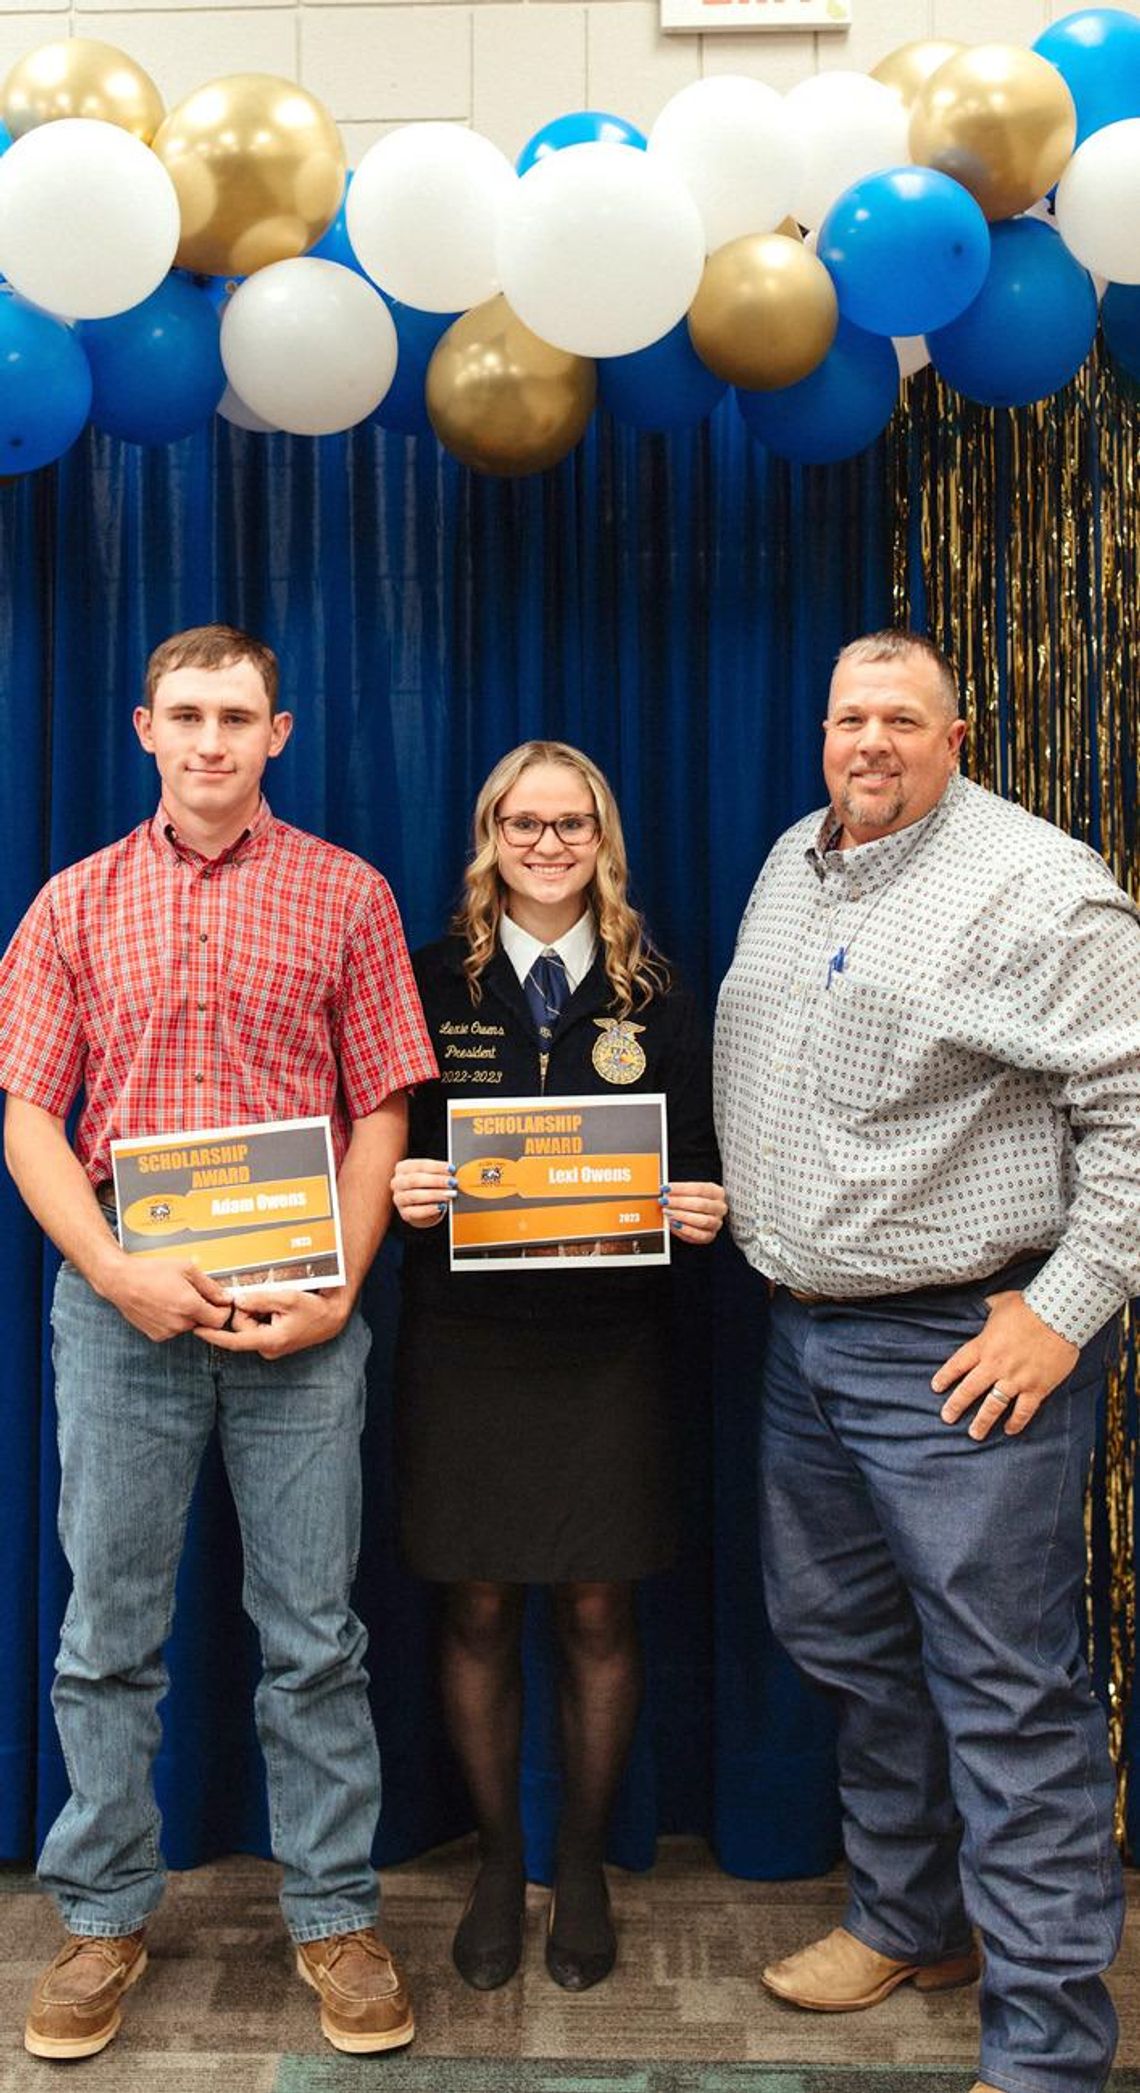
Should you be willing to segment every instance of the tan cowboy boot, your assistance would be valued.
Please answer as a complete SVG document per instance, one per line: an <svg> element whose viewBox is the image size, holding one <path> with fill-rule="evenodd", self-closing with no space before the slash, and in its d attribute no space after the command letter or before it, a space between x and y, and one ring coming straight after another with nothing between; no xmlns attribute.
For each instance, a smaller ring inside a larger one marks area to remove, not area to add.
<svg viewBox="0 0 1140 2093"><path fill-rule="evenodd" d="M911 1980L919 1991L938 1991L974 1982L980 1971L980 1956L973 1946L959 1954L926 1964L892 1959L868 1947L841 1926L822 1938L763 1971L762 1981L772 1993L805 2009L826 2012L859 2011L876 2005L901 1983Z"/></svg>

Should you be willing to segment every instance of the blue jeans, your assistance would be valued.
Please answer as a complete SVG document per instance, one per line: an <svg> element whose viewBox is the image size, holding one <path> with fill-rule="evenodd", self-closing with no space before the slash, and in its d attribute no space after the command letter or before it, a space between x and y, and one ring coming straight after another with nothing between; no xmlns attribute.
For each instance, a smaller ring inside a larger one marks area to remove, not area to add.
<svg viewBox="0 0 1140 2093"><path fill-rule="evenodd" d="M65 1263L52 1304L61 1468L60 1536L74 1578L57 1660L53 1704L72 1793L44 1844L38 1870L71 1931L92 1936L122 1935L141 1927L160 1899L164 1875L151 1770L160 1739L158 1706L169 1681L161 1652L172 1623L175 1582L193 1486L209 1434L216 1422L243 1540L245 1606L259 1633L264 1669L256 1694L256 1721L266 1765L273 1855L283 1864L282 1909L292 1937L301 1942L374 1923L378 1893L370 1856L379 1808L379 1762L367 1695L366 1633L348 1605L359 1545L361 1498L359 1446L369 1334L358 1315L335 1340L277 1361L216 1350L190 1334L151 1344Z"/></svg>
<svg viewBox="0 0 1140 2093"><path fill-rule="evenodd" d="M1101 1976L1117 1952L1123 1915L1121 1876L1112 1836L1114 1790L1103 1714L1092 1693L1077 1626L1085 1559L1083 1499L1105 1343L1095 1340L1021 1437L974 1440L941 1422L930 1376L985 1320L983 1293L967 1288L888 1302L803 1305L781 1290L773 1301L761 1420L761 1494L766 1591L773 1629L805 1672L836 1694L841 1790L850 1884L847 1927L868 1946L897 1959L931 1962L962 1948L974 1923L983 1937L981 2078L1006 2093L1101 2093L1115 2048L1116 2018Z"/></svg>

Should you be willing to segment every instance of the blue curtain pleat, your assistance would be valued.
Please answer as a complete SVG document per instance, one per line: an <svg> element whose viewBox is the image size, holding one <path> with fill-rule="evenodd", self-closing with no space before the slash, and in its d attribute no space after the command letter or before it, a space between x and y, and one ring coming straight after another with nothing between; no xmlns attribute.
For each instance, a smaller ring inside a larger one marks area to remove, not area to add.
<svg viewBox="0 0 1140 2093"><path fill-rule="evenodd" d="M39 1641L43 1613L52 1611L44 1591L39 1548L41 1480L42 1295L44 1266L43 1243L5 1172L0 1179L0 1228L10 1305L5 1350L4 1458L0 1465L0 1652L10 1689L0 1690L0 1854L26 1852L32 1838L37 1780ZM0 828L7 846L0 855L0 910L7 925L15 922L47 862L46 815L52 727L50 668L51 572L44 576L44 588L11 586L29 551L52 539L55 487L43 476L5 489L0 515L0 649L5 666L4 760L0 765Z"/></svg>
<svg viewBox="0 0 1140 2093"><path fill-rule="evenodd" d="M558 471L520 482L477 478L429 442L365 429L315 442L251 435L223 424L165 450L139 450L90 433L54 471L0 487L4 861L0 867L0 931L6 938L48 871L95 849L152 811L155 775L130 726L148 650L171 630L217 617L251 627L278 648L297 732L266 780L274 811L363 854L390 877L413 944L438 935L457 894L474 791L502 751L526 735L559 735L585 746L611 775L624 811L637 894L660 941L711 1009L752 880L774 835L820 799L819 725L832 658L841 641L889 616L890 568L882 456L806 473L772 460L751 443L730 400L699 431L643 438L602 418ZM755 1530L755 1418L764 1293L727 1244L676 1272L672 1361L683 1498L679 1566L641 1594L650 1679L633 1758L614 1821L613 1857L644 1867L660 1829L708 1832L724 1864L747 1875L800 1875L829 1866L838 1848L830 1715L774 1646L764 1615ZM11 1310L0 1385L7 1456L0 1477L0 1857L27 1858L66 1791L47 1694L67 1579L55 1536L54 1423L44 1307L55 1265L5 1179L0 1207ZM249 1702L257 1655L240 1607L240 1545L216 1446L197 1489L180 1580L157 1782L169 1862L182 1867L225 1850L266 1850L266 1812ZM399 1251L386 1245L365 1294L375 1336L365 1445L366 1522L356 1602L370 1629L373 1695L385 1769L380 1861L404 1857L463 1830L471 1818L441 1728L433 1654L438 1595L406 1575L396 1556L389 1449L391 1356ZM530 1689L523 1782L531 1872L548 1873L558 1789L554 1675L544 1597L536 1594L526 1622Z"/></svg>

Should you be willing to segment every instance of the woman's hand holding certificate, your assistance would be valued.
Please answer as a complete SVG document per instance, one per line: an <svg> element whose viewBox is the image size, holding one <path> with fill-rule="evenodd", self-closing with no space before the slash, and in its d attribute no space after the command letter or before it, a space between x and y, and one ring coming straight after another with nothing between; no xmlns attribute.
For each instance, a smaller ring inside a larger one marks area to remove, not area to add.
<svg viewBox="0 0 1140 2093"><path fill-rule="evenodd" d="M434 1226L442 1220L455 1196L455 1184L451 1167L446 1161L420 1158L405 1158L398 1163L391 1179L391 1188L396 1209L402 1220L409 1226L423 1228Z"/></svg>
<svg viewBox="0 0 1140 2093"><path fill-rule="evenodd" d="M684 1240L696 1244L707 1244L713 1240L722 1226L728 1210L725 1194L721 1185L708 1182L674 1182L664 1186L661 1199L671 1230Z"/></svg>

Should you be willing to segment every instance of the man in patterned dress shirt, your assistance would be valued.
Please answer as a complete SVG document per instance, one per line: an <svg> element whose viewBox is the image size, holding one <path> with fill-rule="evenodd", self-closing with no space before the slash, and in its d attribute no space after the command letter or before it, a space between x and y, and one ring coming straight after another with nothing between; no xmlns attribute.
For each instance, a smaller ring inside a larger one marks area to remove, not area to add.
<svg viewBox="0 0 1140 2093"><path fill-rule="evenodd" d="M774 1628L803 1669L835 1694L849 1894L845 1925L764 1972L769 1989L800 2006L835 2012L873 2006L904 1980L933 1991L977 1976L976 1926L984 1947L980 2093L1101 2093L1115 2047L1116 2021L1102 1977L1118 1946L1122 1907L1104 1718L1092 1694L1077 1632L1084 1557L1083 1496L1105 1354L1118 1310L1140 1286L1140 914L1085 846L957 775L964 730L952 669L927 640L891 631L856 641L838 657L825 724L824 772L831 803L778 841L751 895L717 1015L717 1116L734 1234L773 1296L762 1398L761 1497L766 1590Z"/></svg>
<svg viewBox="0 0 1140 2093"><path fill-rule="evenodd" d="M274 819L261 796L261 774L291 733L291 715L277 709L277 662L268 648L231 627L208 626L174 636L152 655L135 726L162 779L159 811L124 839L56 876L33 902L0 965L0 1082L7 1091L5 1155L25 1202L64 1255L52 1310L62 1473L60 1533L74 1578L52 1693L72 1794L44 1843L39 1870L68 1927L65 1944L35 1989L24 2035L28 2050L49 2059L94 2055L118 2032L122 1996L146 1967L143 1927L161 1896L163 1875L151 1775L178 1558L193 1484L208 1435L216 1423L243 1536L246 1603L260 1634L264 1666L255 1709L267 1767L271 1831L299 1973L320 1995L322 2030L340 2050L375 2051L410 2041L414 2024L403 1980L375 1931L377 1891L370 1855L379 1802L379 1767L367 1696L364 1629L348 1605L361 1524L359 1444L369 1335L354 1304L388 1219L390 1172L404 1148L407 1088L435 1073L396 909L381 875L355 857ZM246 1295L241 1309L189 1259L141 1260L119 1250L109 1213L111 1139L326 1114L332 1119L347 1282L341 1289ZM64 1121L83 1091L73 1150Z"/></svg>

